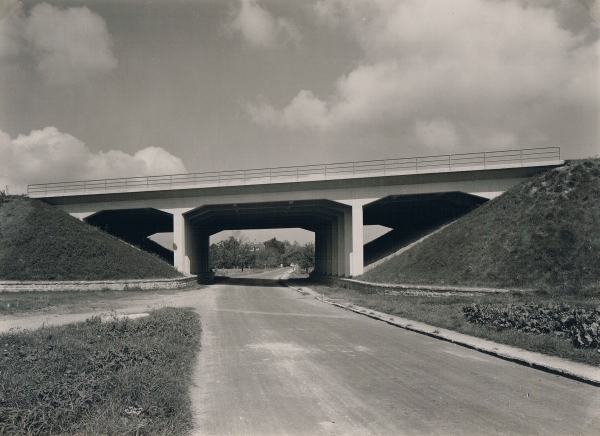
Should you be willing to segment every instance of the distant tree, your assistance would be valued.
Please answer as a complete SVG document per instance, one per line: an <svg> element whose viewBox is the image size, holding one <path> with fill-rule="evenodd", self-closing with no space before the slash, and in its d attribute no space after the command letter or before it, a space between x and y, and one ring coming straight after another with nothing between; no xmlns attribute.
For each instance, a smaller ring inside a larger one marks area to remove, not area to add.
<svg viewBox="0 0 600 436"><path fill-rule="evenodd" d="M299 265L301 255L300 253L302 246L295 241L291 243L284 241L289 243L286 247L286 251L283 260L285 265L290 265L292 264Z"/></svg>
<svg viewBox="0 0 600 436"><path fill-rule="evenodd" d="M300 251L299 266L307 272L309 269L314 268L315 264L315 247L314 243L307 243L301 247Z"/></svg>
<svg viewBox="0 0 600 436"><path fill-rule="evenodd" d="M278 241L275 237L270 240L264 242L265 248L267 249L271 249L277 253L281 255L285 254L286 248L286 243L282 241Z"/></svg>
<svg viewBox="0 0 600 436"><path fill-rule="evenodd" d="M209 252L209 263L211 269L220 269L225 268L223 256L224 256L223 250L221 245L214 243L210 245Z"/></svg>
<svg viewBox="0 0 600 436"><path fill-rule="evenodd" d="M238 249L238 258L240 266L243 272L244 266L249 267L253 267L255 263L256 256L254 252L250 243L246 242L242 242L241 242Z"/></svg>

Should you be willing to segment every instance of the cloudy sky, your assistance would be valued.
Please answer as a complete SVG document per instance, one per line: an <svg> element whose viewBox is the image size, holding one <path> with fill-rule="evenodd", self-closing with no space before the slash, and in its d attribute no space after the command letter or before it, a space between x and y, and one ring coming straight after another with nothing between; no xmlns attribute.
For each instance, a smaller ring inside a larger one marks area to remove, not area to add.
<svg viewBox="0 0 600 436"><path fill-rule="evenodd" d="M28 183L289 165L560 145L564 158L580 158L599 154L600 42L599 6L595 0L288 0L130 0L30 1L2 0L0 10L0 186L19 193Z"/></svg>

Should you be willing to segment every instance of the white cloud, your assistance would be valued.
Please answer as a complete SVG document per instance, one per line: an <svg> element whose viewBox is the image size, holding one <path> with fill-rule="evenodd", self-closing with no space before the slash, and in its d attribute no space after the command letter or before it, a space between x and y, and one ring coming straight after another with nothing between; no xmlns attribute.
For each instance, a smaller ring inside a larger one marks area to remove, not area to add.
<svg viewBox="0 0 600 436"><path fill-rule="evenodd" d="M111 50L112 40L103 18L86 7L72 7L63 9L42 2L31 9L26 17L21 7L16 7L0 23L0 56L14 56L20 53L30 53L34 57L38 71L48 83L56 85L71 85L83 82L88 78L105 74L116 68L117 62Z"/></svg>
<svg viewBox="0 0 600 436"><path fill-rule="evenodd" d="M270 12L260 7L255 0L241 0L240 8L232 19L227 25L227 29L232 32L240 34L249 45L255 48L269 48L288 43L298 43L300 39L300 33L292 22L281 17L277 18L273 16Z"/></svg>
<svg viewBox="0 0 600 436"><path fill-rule="evenodd" d="M552 120L566 111L598 111L598 41L591 42L582 35L562 28L555 10L546 4L526 5L519 1L471 0L404 0L359 0L351 2L340 0L321 0L315 9L323 21L346 30L362 46L363 56L350 72L338 79L335 93L321 100L309 90L302 90L286 107L278 108L265 101L247 106L254 123L291 129L322 130L343 134L351 129L391 126L411 135L415 142L434 148L443 136L452 147L480 147L483 139L488 144L534 145L534 138L552 137L548 132L555 127ZM445 128L450 125L462 127L458 130ZM425 120L444 120L444 124Z"/></svg>
<svg viewBox="0 0 600 436"><path fill-rule="evenodd" d="M11 193L24 192L27 184L111 178L183 173L187 172L182 160L172 155L160 147L149 147L139 151L132 156L121 151L113 150L106 152L92 153L83 142L69 134L59 132L56 127L47 127L41 130L34 130L28 135L19 135L14 141L5 133L0 130L0 186L3 190L7 184Z"/></svg>
<svg viewBox="0 0 600 436"><path fill-rule="evenodd" d="M247 108L254 122L264 125L274 125L295 130L308 128L317 130L326 129L329 124L329 111L326 103L315 97L311 91L301 91L292 101L291 103L280 112L275 109L264 98L257 104L248 103Z"/></svg>
<svg viewBox="0 0 600 436"><path fill-rule="evenodd" d="M450 150L455 149L459 146L459 138L455 126L447 120L439 119L429 121L417 120L415 125L416 137L421 143L429 148L434 149Z"/></svg>

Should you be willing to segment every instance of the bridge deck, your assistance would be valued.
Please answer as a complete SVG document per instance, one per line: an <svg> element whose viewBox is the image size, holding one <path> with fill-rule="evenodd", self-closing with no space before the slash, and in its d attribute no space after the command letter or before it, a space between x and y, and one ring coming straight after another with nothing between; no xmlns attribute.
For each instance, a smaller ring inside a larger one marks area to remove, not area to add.
<svg viewBox="0 0 600 436"><path fill-rule="evenodd" d="M78 181L28 185L27 194L36 198L50 197L58 194L62 196L101 193L148 191L226 186L264 184L289 182L373 177L459 171L471 171L504 168L556 165L561 163L559 147L538 148L418 157L295 166L211 172Z"/></svg>

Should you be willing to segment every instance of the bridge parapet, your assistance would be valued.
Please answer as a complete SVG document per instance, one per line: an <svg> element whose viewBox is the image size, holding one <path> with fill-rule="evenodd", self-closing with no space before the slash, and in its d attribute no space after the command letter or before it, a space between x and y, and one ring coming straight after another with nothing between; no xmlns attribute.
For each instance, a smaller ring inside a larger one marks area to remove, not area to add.
<svg viewBox="0 0 600 436"><path fill-rule="evenodd" d="M324 164L210 172L138 177L62 182L28 185L27 194L32 197L39 198L60 194L65 195L76 195L84 193L106 193L165 190L200 187L213 187L333 179L360 178L378 176L471 170L552 165L561 164L560 147L546 147L523 149L442 155L364 161L344 162Z"/></svg>

